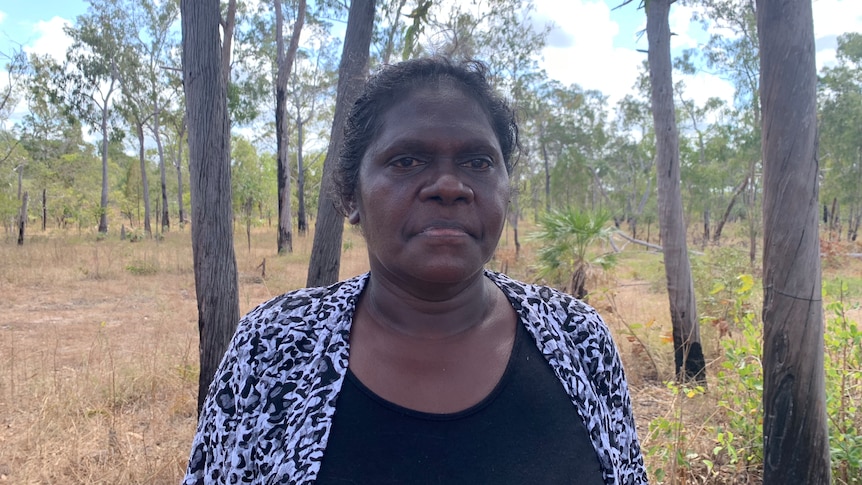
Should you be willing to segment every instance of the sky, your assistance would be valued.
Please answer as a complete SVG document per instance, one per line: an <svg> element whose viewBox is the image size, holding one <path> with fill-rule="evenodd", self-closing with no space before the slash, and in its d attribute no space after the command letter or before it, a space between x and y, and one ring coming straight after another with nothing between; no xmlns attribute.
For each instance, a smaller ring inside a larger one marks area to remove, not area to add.
<svg viewBox="0 0 862 485"><path fill-rule="evenodd" d="M535 21L542 23L553 22L554 26L543 54L542 66L551 77L565 84L577 84L586 89L595 89L609 95L611 105L631 91L641 63L645 58L646 38L637 34L645 28L645 12L637 7L638 1L614 10L623 0L534 0L536 5ZM52 55L61 60L70 42L63 32L62 26L87 10L88 4L85 0L4 0L0 5L0 52L7 53L17 45L22 45L25 51ZM814 22L818 69L834 63L836 36L847 32L862 32L862 0L813 0ZM672 49L677 52L685 48L695 48L706 40L707 36L698 23L691 21L692 9L676 3L671 8ZM694 79L686 80L688 98L703 101L713 95L730 101L734 92L729 83L713 75L701 73Z"/></svg>

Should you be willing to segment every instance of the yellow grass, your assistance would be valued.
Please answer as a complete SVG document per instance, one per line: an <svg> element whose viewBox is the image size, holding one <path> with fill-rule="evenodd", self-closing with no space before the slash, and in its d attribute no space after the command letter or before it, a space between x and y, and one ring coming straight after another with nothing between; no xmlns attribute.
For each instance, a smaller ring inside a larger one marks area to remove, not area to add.
<svg viewBox="0 0 862 485"><path fill-rule="evenodd" d="M97 243L94 235L37 234L19 248L9 236L0 245L0 292L3 296L0 337L0 482L17 484L178 483L185 466L194 429L198 361L197 316L189 230L168 233L162 241L150 240L132 243L113 235ZM240 304L243 314L266 299L304 285L312 236L295 236L295 254L276 256L274 230L258 229L253 233L251 252L240 230L236 242L240 287ZM354 245L343 253L342 275L346 277L363 272L367 266L361 235L348 229L344 237ZM262 278L259 266L266 257L266 279Z"/></svg>
<svg viewBox="0 0 862 485"><path fill-rule="evenodd" d="M120 241L116 234L96 243L94 234L36 233L20 248L9 235L0 242L0 420L0 484L174 484L181 480L194 431L198 358L197 321L190 238L188 229L166 233L164 240ZM640 435L646 438L649 419L666 415L673 398L659 381L672 376L672 350L661 336L669 331L668 303L661 286L661 255L630 246L614 276L596 279L590 301L606 318L621 349L632 387ZM240 282L240 304L242 314L269 298L304 285L312 237L295 235L293 255L276 256L274 228L254 228L249 251L243 230L238 230L235 244ZM522 252L516 258L512 233L508 230L490 267L527 281L533 279L532 248L522 228ZM357 230L345 228L341 277L353 276L367 270L364 242ZM653 361L626 334L626 324L649 324L643 336ZM262 278L260 264L266 259L266 277Z"/></svg>

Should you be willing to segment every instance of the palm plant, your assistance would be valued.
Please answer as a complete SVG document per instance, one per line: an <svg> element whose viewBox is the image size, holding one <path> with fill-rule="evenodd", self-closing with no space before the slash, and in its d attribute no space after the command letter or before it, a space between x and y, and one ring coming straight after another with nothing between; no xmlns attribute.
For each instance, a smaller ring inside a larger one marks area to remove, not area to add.
<svg viewBox="0 0 862 485"><path fill-rule="evenodd" d="M610 214L602 211L592 212L581 212L571 208L547 212L541 215L538 222L539 230L531 238L542 243L538 252L539 260L539 277L561 285L569 277L571 295L583 300L588 294L585 287L588 270L595 265L607 270L616 263L612 253L588 258L587 250L596 241L610 236L614 228L608 225L612 218Z"/></svg>

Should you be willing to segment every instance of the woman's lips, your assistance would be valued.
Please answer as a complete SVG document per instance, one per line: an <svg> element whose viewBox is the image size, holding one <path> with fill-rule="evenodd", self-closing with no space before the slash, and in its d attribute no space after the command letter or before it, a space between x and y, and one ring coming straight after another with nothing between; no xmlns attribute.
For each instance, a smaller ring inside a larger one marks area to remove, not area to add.
<svg viewBox="0 0 862 485"><path fill-rule="evenodd" d="M469 236L470 232L461 224L448 221L441 221L425 225L417 234L420 235L430 237L458 237Z"/></svg>

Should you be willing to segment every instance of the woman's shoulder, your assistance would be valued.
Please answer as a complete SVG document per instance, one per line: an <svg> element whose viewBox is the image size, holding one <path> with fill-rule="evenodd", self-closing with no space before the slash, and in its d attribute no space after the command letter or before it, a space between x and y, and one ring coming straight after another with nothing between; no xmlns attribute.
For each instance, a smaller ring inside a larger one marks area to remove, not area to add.
<svg viewBox="0 0 862 485"><path fill-rule="evenodd" d="M597 313L591 306L576 298L558 289L543 285L523 282L512 278L505 274L487 270L485 275L506 293L510 300L514 298L532 306L541 305L569 312L573 311L578 313L593 314Z"/></svg>
<svg viewBox="0 0 862 485"><path fill-rule="evenodd" d="M264 302L249 312L240 320L234 339L235 346L239 347L248 346L276 348L283 341L287 340L298 346L307 341L310 345L325 333L330 333L340 326L349 325L357 300L367 281L367 275L361 275L326 287L303 288L291 291Z"/></svg>

